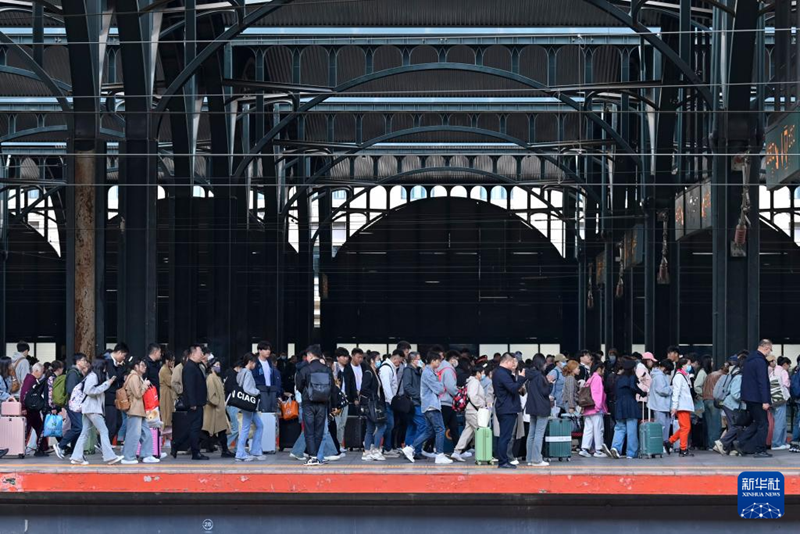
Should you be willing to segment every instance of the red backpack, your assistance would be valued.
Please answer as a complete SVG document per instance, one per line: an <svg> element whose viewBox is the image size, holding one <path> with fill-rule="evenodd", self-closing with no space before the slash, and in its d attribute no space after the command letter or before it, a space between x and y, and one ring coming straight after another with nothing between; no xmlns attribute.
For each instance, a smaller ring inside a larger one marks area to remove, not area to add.
<svg viewBox="0 0 800 534"><path fill-rule="evenodd" d="M453 403L452 407L455 412L461 412L465 410L469 401L467 391L467 386L462 386L464 387L459 388L457 393L453 399Z"/></svg>

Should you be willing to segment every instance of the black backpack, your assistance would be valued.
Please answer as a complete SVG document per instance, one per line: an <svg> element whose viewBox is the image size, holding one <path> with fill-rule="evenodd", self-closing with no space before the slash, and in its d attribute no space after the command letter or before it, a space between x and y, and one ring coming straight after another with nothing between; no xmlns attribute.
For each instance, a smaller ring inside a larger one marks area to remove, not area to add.
<svg viewBox="0 0 800 534"><path fill-rule="evenodd" d="M308 381L305 388L304 396L311 402L319 403L326 402L331 398L331 378L330 373L327 369L322 371L313 372L309 374Z"/></svg>
<svg viewBox="0 0 800 534"><path fill-rule="evenodd" d="M37 412L43 411L46 407L45 390L47 383L45 379L42 379L31 388L26 395L24 401L25 409Z"/></svg>

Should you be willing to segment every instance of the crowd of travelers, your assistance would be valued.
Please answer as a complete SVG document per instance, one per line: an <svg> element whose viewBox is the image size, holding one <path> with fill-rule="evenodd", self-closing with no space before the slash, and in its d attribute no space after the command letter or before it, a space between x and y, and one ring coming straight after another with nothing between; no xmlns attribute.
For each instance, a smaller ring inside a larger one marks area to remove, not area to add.
<svg viewBox="0 0 800 534"><path fill-rule="evenodd" d="M275 449L291 448L290 456L311 466L341 459L348 450L362 450L361 461L378 462L397 457L412 462L430 459L437 465L474 460L513 470L523 461L529 466L548 466L548 442L566 442L580 457L618 459L670 454L689 457L702 450L733 456L770 457L772 451L800 452L800 367L786 357L772 355L772 342L763 339L755 350L732 355L718 368L710 355L701 357L670 346L662 360L651 353L589 352L524 357L520 352L478 356L433 345L422 355L404 341L390 354L341 347L328 354L314 344L297 356L275 355L269 342L225 365L203 345L193 345L178 355L152 343L142 356L134 356L123 342L91 361L85 354L74 354L68 367L61 361L41 363L30 356L28 343L20 342L13 358L0 358L0 412L25 418L23 452L41 458L51 453L76 465L88 465L87 455L99 453L107 464L154 464L185 451L195 460L208 460L210 451L241 462L264 461ZM551 439L553 422L568 421L568 437Z"/></svg>

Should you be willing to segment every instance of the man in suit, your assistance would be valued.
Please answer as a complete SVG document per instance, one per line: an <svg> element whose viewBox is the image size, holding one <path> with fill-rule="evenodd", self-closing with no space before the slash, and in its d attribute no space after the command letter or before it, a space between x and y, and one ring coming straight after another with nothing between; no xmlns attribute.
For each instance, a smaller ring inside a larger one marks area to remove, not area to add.
<svg viewBox="0 0 800 534"><path fill-rule="evenodd" d="M201 345L192 345L188 360L184 365L182 376L183 382L183 399L188 415L189 434L173 444L172 451L173 458L177 457L177 451L182 449L185 445L184 441L189 441L193 460L208 460L208 457L200 453L200 443L203 419L203 409L207 402L206 374L202 364L206 356Z"/></svg>
<svg viewBox="0 0 800 534"><path fill-rule="evenodd" d="M771 397L768 370L769 365L766 359L772 352L772 342L767 339L762 339L756 351L751 352L746 359L742 368L741 399L744 403L752 419L751 423L739 437L739 442L733 444L740 454L753 454L755 458L767 458L773 456L766 452L766 443L768 431L768 411L770 407Z"/></svg>

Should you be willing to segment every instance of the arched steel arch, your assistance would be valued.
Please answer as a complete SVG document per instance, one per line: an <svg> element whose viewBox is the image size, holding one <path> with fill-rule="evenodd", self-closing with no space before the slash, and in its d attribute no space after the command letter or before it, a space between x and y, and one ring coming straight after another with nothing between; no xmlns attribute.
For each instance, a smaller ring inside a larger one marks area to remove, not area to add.
<svg viewBox="0 0 800 534"><path fill-rule="evenodd" d="M311 239L312 243L318 238L320 230L335 220L337 214L348 208L351 203L374 187L380 186L384 184L390 184L395 181L418 174L442 172L457 172L470 173L492 178L498 181L519 187L538 199L555 215L569 226L571 231L575 232L574 221L564 216L563 211L554 207L542 194L532 191L533 187L519 185L513 180L504 175L485 170L466 167L432 167L408 170L381 179L373 184L363 186L362 190L349 198L341 205L334 209L328 217L319 223L319 227Z"/></svg>
<svg viewBox="0 0 800 534"><path fill-rule="evenodd" d="M451 132L472 133L505 141L535 152L535 146L530 145L512 136L491 130L460 126L438 125L437 126L419 127L393 132L372 139L350 149L346 155L335 158L324 165L303 184L296 185L311 186L337 164L365 149L379 143L388 141L400 137L428 132ZM571 169L565 166L550 156L541 155L537 156L555 165L563 171L579 185L583 185L590 189L586 183ZM284 217L293 203L306 192L298 190L287 202L281 210L281 216ZM599 200L595 191L586 191L595 200Z"/></svg>
<svg viewBox="0 0 800 534"><path fill-rule="evenodd" d="M639 36L650 44L661 53L664 57L675 65L686 78L694 85L696 90L700 92L707 104L711 107L713 100L711 93L707 88L703 86L703 81L691 67L684 61L680 57L673 49L649 30L646 26L606 0L582 0L613 17L623 24L635 31Z"/></svg>
<svg viewBox="0 0 800 534"><path fill-rule="evenodd" d="M444 71L473 72L510 80L540 91L551 94L563 103L575 110L584 114L608 134L637 166L641 166L640 159L628 142L623 139L610 125L593 112L586 112L578 102L558 91L553 91L539 82L524 76L500 69L493 68L480 65L435 63L427 63L399 67L383 70L356 78L334 88L331 93L319 95L289 114L270 130L253 148L249 153L243 156L233 175L234 180L241 177L245 169L284 128L303 114L329 98L337 94L369 82L389 77L408 73L444 70Z"/></svg>

